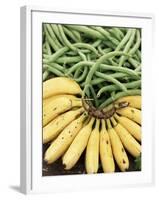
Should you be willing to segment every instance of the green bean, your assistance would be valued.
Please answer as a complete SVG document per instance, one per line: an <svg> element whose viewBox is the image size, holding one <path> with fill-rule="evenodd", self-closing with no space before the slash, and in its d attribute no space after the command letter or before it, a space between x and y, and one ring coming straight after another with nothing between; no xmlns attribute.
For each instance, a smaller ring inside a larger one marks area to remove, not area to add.
<svg viewBox="0 0 159 200"><path fill-rule="evenodd" d="M115 49L117 51L121 50L125 44L126 44L130 37L132 33L132 29L131 30L130 28L124 37Z"/></svg>
<svg viewBox="0 0 159 200"><path fill-rule="evenodd" d="M114 58L110 58L109 61L110 64L114 66L118 66L118 62L117 64L113 59Z"/></svg>
<svg viewBox="0 0 159 200"><path fill-rule="evenodd" d="M100 83L106 82L106 80L102 78L98 78L97 76L97 78L92 80L90 84L93 85L98 85ZM114 78L119 79L126 77L127 77L127 74L121 73L113 73L110 75ZM83 83L82 86L85 86L85 83ZM96 76L96 71L95 74Z"/></svg>
<svg viewBox="0 0 159 200"><path fill-rule="evenodd" d="M83 43L77 43L73 44L74 47L81 48L85 48L91 51L98 56L98 52L97 51L94 47L89 44Z"/></svg>
<svg viewBox="0 0 159 200"><path fill-rule="evenodd" d="M54 62L61 56L69 50L69 48L68 47L64 47L60 49L56 52L50 56L47 56L48 60L47 59L46 64L49 63Z"/></svg>
<svg viewBox="0 0 159 200"><path fill-rule="evenodd" d="M139 62L132 58L128 58L128 60L132 65L132 66L136 68L141 64Z"/></svg>
<svg viewBox="0 0 159 200"><path fill-rule="evenodd" d="M103 51L105 54L111 52L113 50L110 48L106 48L104 49L103 50Z"/></svg>
<svg viewBox="0 0 159 200"><path fill-rule="evenodd" d="M81 72L81 68L79 68L75 71L74 76L74 78L78 78ZM70 74L68 75L66 72L66 76L71 76L70 75L72 73L68 73Z"/></svg>
<svg viewBox="0 0 159 200"><path fill-rule="evenodd" d="M135 52L132 57L134 59L138 62L140 62L138 55L135 53L137 52Z"/></svg>
<svg viewBox="0 0 159 200"><path fill-rule="evenodd" d="M85 26L72 25L68 25L66 26L72 29L76 30L80 32L82 32L89 36L93 38L104 39L105 39L105 37L97 31L94 30Z"/></svg>
<svg viewBox="0 0 159 200"><path fill-rule="evenodd" d="M134 71L136 72L140 72L141 70L141 65L137 67Z"/></svg>
<svg viewBox="0 0 159 200"><path fill-rule="evenodd" d="M126 91L127 90L125 86L120 82L116 79L112 77L109 75L104 74L99 72L96 72L96 75L101 78L105 79L106 81L111 82L118 86L122 91Z"/></svg>
<svg viewBox="0 0 159 200"><path fill-rule="evenodd" d="M62 49L62 46L57 39L56 36L53 31L50 24L46 24L46 27L51 37L54 41L60 50L61 47Z"/></svg>
<svg viewBox="0 0 159 200"><path fill-rule="evenodd" d="M115 30L118 35L119 40L121 40L124 36L123 32L118 28L113 28L114 32Z"/></svg>
<svg viewBox="0 0 159 200"><path fill-rule="evenodd" d="M67 47L69 47L71 50L76 51L76 49L70 42L67 38L65 34L61 25L59 24L58 23L59 32L63 40L63 41Z"/></svg>
<svg viewBox="0 0 159 200"><path fill-rule="evenodd" d="M56 75L59 76L63 77L64 75L62 72L57 69L50 66L48 66L48 71L51 72Z"/></svg>
<svg viewBox="0 0 159 200"><path fill-rule="evenodd" d="M93 98L95 102L95 106L98 107L98 103L99 105L98 100L96 94L93 87L90 85L90 88Z"/></svg>
<svg viewBox="0 0 159 200"><path fill-rule="evenodd" d="M107 40L103 41L103 43L104 44L108 47L115 50L116 46L117 45L115 45L110 41Z"/></svg>
<svg viewBox="0 0 159 200"><path fill-rule="evenodd" d="M91 60L90 55L91 54L87 54L87 60L90 61Z"/></svg>
<svg viewBox="0 0 159 200"><path fill-rule="evenodd" d="M81 61L81 57L79 56L74 56L70 57L66 56L65 56L58 58L56 61L56 62L61 64L62 63L73 63L80 62Z"/></svg>
<svg viewBox="0 0 159 200"><path fill-rule="evenodd" d="M82 71L82 75L80 77L76 78L75 79L76 82L80 82L84 80L88 72L88 67L85 67L83 73Z"/></svg>
<svg viewBox="0 0 159 200"><path fill-rule="evenodd" d="M86 79L86 85L89 84L92 78L95 71L97 71L100 65L101 64L106 60L114 56L124 55L123 54L125 53L121 52L113 51L115 52L111 52L107 54L100 57L97 61L92 67L90 70Z"/></svg>
<svg viewBox="0 0 159 200"><path fill-rule="evenodd" d="M97 94L98 99L100 97L102 93L109 91L115 91L121 89L116 85L108 85L110 86L105 86L100 89ZM137 80L139 81L136 81L128 83L122 84L128 89L132 89L138 87L142 86L141 85L141 80Z"/></svg>
<svg viewBox="0 0 159 200"><path fill-rule="evenodd" d="M63 29L67 36L71 39L73 39L71 40L75 42L79 42L79 41L74 35L68 28L64 26Z"/></svg>
<svg viewBox="0 0 159 200"><path fill-rule="evenodd" d="M50 63L46 65L50 65L50 66L59 70L63 72L65 71L65 68L57 63Z"/></svg>
<svg viewBox="0 0 159 200"><path fill-rule="evenodd" d="M50 55L52 54L51 49L47 40L46 41L46 46L47 54Z"/></svg>
<svg viewBox="0 0 159 200"><path fill-rule="evenodd" d="M100 45L99 45L97 49L98 49L98 50L101 55L105 55L105 53L102 49Z"/></svg>
<svg viewBox="0 0 159 200"><path fill-rule="evenodd" d="M140 62L141 60L141 53L139 49L137 49L136 53L139 59Z"/></svg>
<svg viewBox="0 0 159 200"><path fill-rule="evenodd" d="M81 36L78 31L74 30L71 30L74 35L78 40L78 42L81 42Z"/></svg>
<svg viewBox="0 0 159 200"><path fill-rule="evenodd" d="M109 29L111 30L107 30L110 34L118 40L120 41L121 39L121 37L118 32L114 29Z"/></svg>
<svg viewBox="0 0 159 200"><path fill-rule="evenodd" d="M102 70L109 70L119 72L125 73L131 76L133 76L137 78L139 78L138 74L135 72L133 72L135 71L127 68L126 68L114 66L107 65L105 64L101 64L100 67Z"/></svg>
<svg viewBox="0 0 159 200"><path fill-rule="evenodd" d="M97 40L93 43L90 45L93 46L94 48L99 46L101 44L102 40L99 39Z"/></svg>
<svg viewBox="0 0 159 200"><path fill-rule="evenodd" d="M140 46L140 41L141 43L140 37L140 33L137 29L136 34L136 42L134 46L129 50L129 55L131 55L135 53Z"/></svg>
<svg viewBox="0 0 159 200"><path fill-rule="evenodd" d="M80 68L85 65L88 66L92 66L92 62L86 61L82 61L78 63L77 63L70 68L67 73L67 75L68 75L73 72L79 68Z"/></svg>
<svg viewBox="0 0 159 200"><path fill-rule="evenodd" d="M44 48L42 49L43 53L47 54L48 53L46 48L42 47Z"/></svg>
<svg viewBox="0 0 159 200"><path fill-rule="evenodd" d="M57 24L51 24L51 26L56 36L63 46L65 46L65 44L60 34Z"/></svg>
<svg viewBox="0 0 159 200"><path fill-rule="evenodd" d="M87 61L86 55L84 54L79 50L77 51L78 53L81 58L81 60L86 61Z"/></svg>
<svg viewBox="0 0 159 200"><path fill-rule="evenodd" d="M47 78L49 74L48 70L47 72L46 70L43 74L43 80L44 82Z"/></svg>
<svg viewBox="0 0 159 200"><path fill-rule="evenodd" d="M129 40L126 45L123 51L124 53L128 53L130 48L131 47L135 37L135 34L136 30L134 29L133 28L132 33ZM119 66L122 66L125 60L126 60L125 56L122 55L119 61Z"/></svg>
<svg viewBox="0 0 159 200"><path fill-rule="evenodd" d="M103 108L107 106L120 98L126 96L141 95L141 90L137 89L139 90L135 90L131 89L132 90L128 90L125 92L118 92L113 99L111 97L109 98L98 107Z"/></svg>
<svg viewBox="0 0 159 200"><path fill-rule="evenodd" d="M55 42L50 36L46 28L46 26L44 26L44 30L45 30L46 37L49 43L54 50L54 51L58 51L59 49L59 48L56 44Z"/></svg>
<svg viewBox="0 0 159 200"><path fill-rule="evenodd" d="M106 31L106 30L101 27L92 27L96 30L100 32L98 33L100 33L107 39L111 41L114 45L118 45L119 43L119 41L112 37L111 37L110 33Z"/></svg>
<svg viewBox="0 0 159 200"><path fill-rule="evenodd" d="M114 101L115 99L115 91L112 91L111 93L111 97Z"/></svg>

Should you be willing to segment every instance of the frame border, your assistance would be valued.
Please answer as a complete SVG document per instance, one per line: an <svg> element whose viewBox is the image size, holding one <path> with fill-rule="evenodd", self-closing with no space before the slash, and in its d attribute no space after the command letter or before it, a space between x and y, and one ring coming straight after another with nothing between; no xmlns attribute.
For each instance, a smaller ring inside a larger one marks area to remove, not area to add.
<svg viewBox="0 0 159 200"><path fill-rule="evenodd" d="M21 48L20 63L21 68L20 75L20 93L21 91L20 99L21 97L20 106L20 130L21 134L20 141L20 191L26 194L32 192L34 192L32 182L32 69L31 65L32 61L32 39L31 35L32 29L32 12L45 12L69 14L94 15L103 16L128 17L135 18L152 19L152 29L154 29L154 15L150 13L141 13L121 12L115 11L113 12L100 10L94 11L96 10L84 10L74 9L74 11L69 11L71 10L53 8L53 9L47 7L29 6L21 7L20 14L21 18L20 25L21 34L20 35L20 50ZM152 185L155 179L155 172L153 168L152 173ZM152 146L152 150L154 153L154 135L153 133ZM154 166L154 156L152 159L152 166ZM154 37L152 40L154 44ZM152 38L154 36L152 33Z"/></svg>

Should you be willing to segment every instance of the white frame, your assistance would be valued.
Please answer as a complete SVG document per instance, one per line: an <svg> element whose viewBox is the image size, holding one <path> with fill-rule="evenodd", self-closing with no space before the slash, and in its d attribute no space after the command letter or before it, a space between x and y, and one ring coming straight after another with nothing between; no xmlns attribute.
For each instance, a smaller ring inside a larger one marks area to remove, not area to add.
<svg viewBox="0 0 159 200"><path fill-rule="evenodd" d="M60 9L60 11L55 9L34 7L27 7L21 7L21 191L24 193L49 192L68 191L83 189L103 188L115 186L137 186L145 184L148 185L154 183L153 153L154 149L153 145L154 137L152 109L153 101L149 92L153 92L151 87L152 75L148 69L152 64L152 38L153 16L149 14L123 13L100 11L68 11ZM41 177L42 169L42 153L41 146L42 142L40 134L42 130L41 127L41 115L42 111L41 100L42 91L41 87L42 81L41 67L42 63L41 46L41 26L42 22L84 24L91 24L112 26L141 27L142 29L142 61L143 65L142 78L142 115L143 121L142 132L144 133L142 149L142 172L132 172L108 174L88 175L76 175Z"/></svg>

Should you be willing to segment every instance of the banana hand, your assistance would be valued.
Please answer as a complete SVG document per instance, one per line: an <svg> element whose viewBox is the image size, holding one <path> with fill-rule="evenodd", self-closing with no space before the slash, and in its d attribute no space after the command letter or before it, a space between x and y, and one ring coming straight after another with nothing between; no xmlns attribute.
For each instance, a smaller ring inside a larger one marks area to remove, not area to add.
<svg viewBox="0 0 159 200"><path fill-rule="evenodd" d="M64 153L68 148L82 127L83 125L83 121L84 121L86 117L86 113L85 113L77 119L73 121L63 130L59 136L55 139L47 150L44 158L47 163L50 164L54 162L64 154Z"/></svg>
<svg viewBox="0 0 159 200"><path fill-rule="evenodd" d="M82 108L77 110L71 111L69 111L61 115L56 118L43 128L43 143L46 143L52 140L57 137L60 132L70 123L74 120L75 120L77 116L78 116L84 112L84 109Z"/></svg>

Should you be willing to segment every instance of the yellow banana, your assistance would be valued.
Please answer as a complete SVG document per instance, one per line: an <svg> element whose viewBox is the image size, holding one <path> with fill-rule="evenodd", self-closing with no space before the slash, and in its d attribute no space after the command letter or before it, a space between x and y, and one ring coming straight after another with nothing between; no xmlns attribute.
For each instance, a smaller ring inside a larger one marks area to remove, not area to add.
<svg viewBox="0 0 159 200"><path fill-rule="evenodd" d="M43 100L43 108L45 106L51 101L57 98L61 97L65 97L72 100L75 99L80 100L80 98L77 98L77 97L73 95L61 94L59 95L51 96L51 97L44 99Z"/></svg>
<svg viewBox="0 0 159 200"><path fill-rule="evenodd" d="M139 141L141 141L141 128L138 124L131 120L127 118L122 116L118 116L116 113L114 116L119 123L127 129L129 133Z"/></svg>
<svg viewBox="0 0 159 200"><path fill-rule="evenodd" d="M136 122L141 125L141 111L135 108L130 107L127 107L123 108L116 110L117 113L123 116L127 117L132 120Z"/></svg>
<svg viewBox="0 0 159 200"><path fill-rule="evenodd" d="M137 157L140 155L141 151L141 146L132 136L121 124L116 122L114 118L112 116L111 120L114 126L114 128L116 132L120 138L125 148L132 156Z"/></svg>
<svg viewBox="0 0 159 200"><path fill-rule="evenodd" d="M82 91L80 87L74 80L64 77L55 77L57 78L53 78L48 80L43 83L43 98L47 98L54 95L63 94L82 94Z"/></svg>
<svg viewBox="0 0 159 200"><path fill-rule="evenodd" d="M70 123L74 120L75 120L77 116L78 116L84 112L84 109L83 108L79 108L81 109L70 111L69 111L61 115L60 115L57 117L47 125L43 128L43 143L46 143L53 140L53 139L57 137L60 132Z"/></svg>
<svg viewBox="0 0 159 200"><path fill-rule="evenodd" d="M96 119L92 118L87 125L86 125L79 131L78 135L77 135L67 151L64 155L62 160L63 162L63 164L67 170L70 169L76 164L80 157L87 145L88 141L90 135L92 130L92 126L94 122L94 120Z"/></svg>
<svg viewBox="0 0 159 200"><path fill-rule="evenodd" d="M48 102L48 104L43 107L43 126L47 125L48 123L60 114L65 112L66 111L70 110L72 108L78 106L76 107L80 107L82 106L82 102L80 101L72 100L66 97L58 97L60 98L52 99L54 100Z"/></svg>
<svg viewBox="0 0 159 200"><path fill-rule="evenodd" d="M44 158L47 163L50 164L54 162L64 154L64 153L68 148L82 127L83 126L83 122L88 114L85 113L77 119L73 121L66 127L65 128L57 138L55 139L47 150Z"/></svg>
<svg viewBox="0 0 159 200"><path fill-rule="evenodd" d="M135 107L133 108L141 109L141 96L125 96L127 97L123 97L116 101L117 103L124 102L128 102L130 107Z"/></svg>
<svg viewBox="0 0 159 200"><path fill-rule="evenodd" d="M98 119L97 118L95 128L93 130L89 138L89 139L86 150L86 158L85 162L86 168L87 173L97 173L98 169L99 161L99 130L100 120Z"/></svg>
<svg viewBox="0 0 159 200"><path fill-rule="evenodd" d="M112 128L111 124L109 119L107 119L108 132L110 139L112 147L113 153L115 159L117 164L121 171L126 171L129 167L129 162L128 157L126 153L119 137L114 129L115 128Z"/></svg>
<svg viewBox="0 0 159 200"><path fill-rule="evenodd" d="M106 129L105 122L104 118L103 120L102 118L102 127L100 133L100 157L103 170L105 173L114 172L115 170L115 165L113 157L111 145L108 133Z"/></svg>

